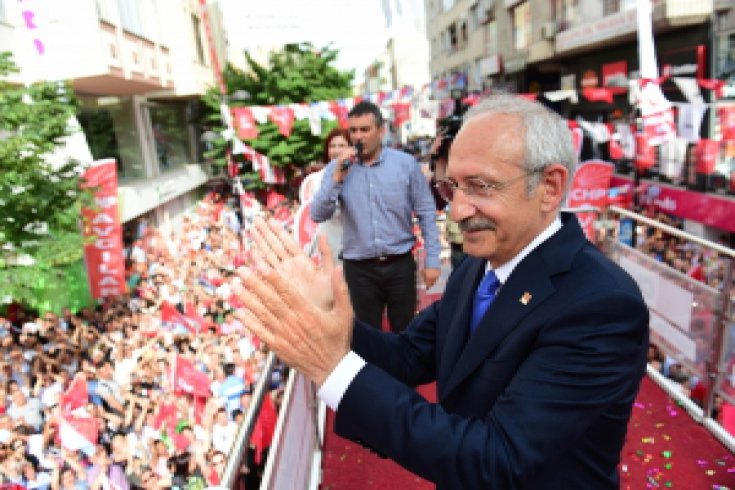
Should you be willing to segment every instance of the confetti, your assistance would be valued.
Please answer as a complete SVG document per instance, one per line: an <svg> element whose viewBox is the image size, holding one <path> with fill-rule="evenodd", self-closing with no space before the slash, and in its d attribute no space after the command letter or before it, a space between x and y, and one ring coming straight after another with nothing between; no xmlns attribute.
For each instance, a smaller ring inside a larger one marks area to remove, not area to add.
<svg viewBox="0 0 735 490"><path fill-rule="evenodd" d="M664 458L669 459L670 459L672 455L671 451L666 450L668 451L664 451L661 453Z"/></svg>

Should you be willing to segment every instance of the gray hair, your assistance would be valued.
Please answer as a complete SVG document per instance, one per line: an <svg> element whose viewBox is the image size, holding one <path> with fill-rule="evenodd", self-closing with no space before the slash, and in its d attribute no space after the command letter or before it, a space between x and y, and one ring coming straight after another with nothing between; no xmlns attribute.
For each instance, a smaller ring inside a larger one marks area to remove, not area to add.
<svg viewBox="0 0 735 490"><path fill-rule="evenodd" d="M484 98L467 112L464 117L465 123L481 115L490 114L519 115L524 135L524 156L522 167L530 174L526 181L526 188L529 195L540 182L542 170L549 165L556 163L561 164L567 168L569 176L569 183L573 177L578 158L573 146L571 135L566 122L562 117L541 104L516 95L502 93L490 95Z"/></svg>

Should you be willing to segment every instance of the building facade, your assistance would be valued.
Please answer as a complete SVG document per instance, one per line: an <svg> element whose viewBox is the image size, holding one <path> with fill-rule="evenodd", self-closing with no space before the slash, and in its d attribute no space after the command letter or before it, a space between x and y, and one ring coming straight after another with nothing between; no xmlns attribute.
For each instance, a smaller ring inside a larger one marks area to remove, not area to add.
<svg viewBox="0 0 735 490"><path fill-rule="evenodd" d="M570 120L609 126L624 123L640 128L641 115L631 97L639 82L637 10L641 1L635 0L425 0L431 57L430 68L435 97L446 98L451 88L459 87L472 92L501 90L532 95L548 104ZM668 146L655 146L652 167L637 168L635 157L619 158L585 130L582 158L601 158L614 162L619 179L640 180L654 192L684 192L707 196L708 204L735 212L735 143L732 139L732 115L735 104L735 3L725 0L652 0L652 21L656 59L663 79L661 86L664 95L673 105L677 125L692 105L704 107L704 118L696 135L680 145L681 158L672 159ZM735 232L735 222L692 224L691 228L711 237ZM552 99L543 95L562 90L574 92L577 98ZM678 209L661 209L688 219L683 203ZM608 94L609 100L587 98L594 92Z"/></svg>
<svg viewBox="0 0 735 490"><path fill-rule="evenodd" d="M21 70L11 81L25 84L40 80L70 80L80 105L77 117L87 141L92 159L113 158L117 161L121 221L132 229L136 218L145 217L148 222L170 229L187 209L200 197L212 175L203 163L201 133L197 125L198 99L210 87L218 85L213 68L213 53L226 51L217 6L204 6L197 0L70 0L63 2L20 2L12 0L0 0L0 46L12 53Z"/></svg>

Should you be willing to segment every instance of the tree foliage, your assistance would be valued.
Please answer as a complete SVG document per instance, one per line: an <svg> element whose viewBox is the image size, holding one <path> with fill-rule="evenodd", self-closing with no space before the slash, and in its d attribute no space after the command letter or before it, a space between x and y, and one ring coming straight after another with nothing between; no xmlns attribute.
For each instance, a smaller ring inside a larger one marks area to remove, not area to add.
<svg viewBox="0 0 735 490"><path fill-rule="evenodd" d="M353 72L342 72L333 67L338 52L328 47L317 50L310 43L288 44L280 51L272 53L266 66L257 63L248 53L244 53L249 69L245 72L228 64L223 74L229 95L244 91L250 95L249 100L228 100L230 107L247 106L265 106L294 103L305 103L343 98L350 96ZM313 136L307 120L295 120L291 136L287 138L280 134L277 126L271 122L258 125L258 138L244 142L268 157L272 165L281 166L292 165L301 167L320 159L323 138L337 123L322 120L322 135ZM221 95L216 88L210 88L202 100L207 108L205 127L217 136L210 142L211 148L205 155L221 165L225 165L225 151L227 143L220 134L225 129L221 119L220 110ZM242 176L250 188L263 187L258 176L247 162L243 162L245 170Z"/></svg>
<svg viewBox="0 0 735 490"><path fill-rule="evenodd" d="M0 172L0 300L10 298L33 305L35 301L34 289L51 281L58 281L63 266L81 259L83 242L78 226L81 205L90 199L89 192L79 190L80 163L73 160L53 166L43 157L53 152L68 133L68 120L76 112L76 104L71 87L67 83L47 82L37 83L26 87L13 85L7 81L8 74L18 71L9 53L3 51L0 55Z"/></svg>

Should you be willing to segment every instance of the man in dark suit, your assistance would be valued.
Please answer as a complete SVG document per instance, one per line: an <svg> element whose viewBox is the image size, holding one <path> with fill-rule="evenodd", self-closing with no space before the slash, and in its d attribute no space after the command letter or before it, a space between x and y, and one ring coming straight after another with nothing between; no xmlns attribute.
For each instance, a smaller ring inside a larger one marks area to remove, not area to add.
<svg viewBox="0 0 735 490"><path fill-rule="evenodd" d="M617 468L632 405L645 369L648 340L648 312L634 281L586 240L575 217L560 211L576 159L565 121L539 104L506 94L486 99L470 110L450 152L446 178L438 181L438 188L451 204L451 214L463 231L464 258L450 276L442 299L422 311L403 333L396 335L375 330L353 321L344 283L327 261L316 269L274 225L258 225L258 245L270 267L245 279L249 325L283 360L303 372L319 386L319 396L336 411L336 431L383 454L443 489L613 489L619 486ZM439 404L430 404L411 387L436 380Z"/></svg>

